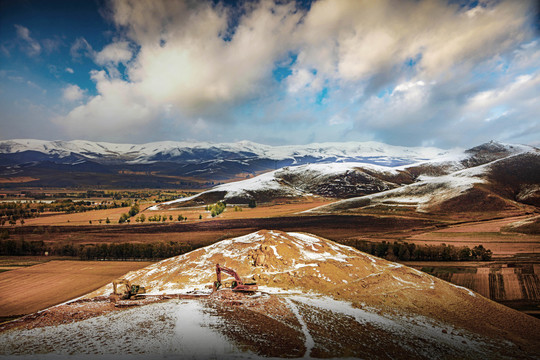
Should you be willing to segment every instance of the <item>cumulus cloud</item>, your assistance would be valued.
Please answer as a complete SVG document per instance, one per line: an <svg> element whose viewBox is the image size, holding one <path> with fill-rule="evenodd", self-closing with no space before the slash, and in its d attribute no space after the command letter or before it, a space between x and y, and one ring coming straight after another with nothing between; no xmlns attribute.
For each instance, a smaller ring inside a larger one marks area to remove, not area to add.
<svg viewBox="0 0 540 360"><path fill-rule="evenodd" d="M128 136L141 131L141 127L157 119L158 110L146 102L145 98L138 92L135 85L119 79L111 78L104 70L91 72L91 79L96 83L97 95L89 98L87 102L74 108L65 116L56 118L55 123L64 127L67 133L73 136L79 136L83 134L93 138L102 136L106 133ZM73 87L67 87L64 92L64 97L70 96L73 101L85 94L81 90Z"/></svg>
<svg viewBox="0 0 540 360"><path fill-rule="evenodd" d="M81 89L78 85L71 84L67 86L62 90L62 95L65 100L73 102L79 101L83 99L85 95L85 90Z"/></svg>
<svg viewBox="0 0 540 360"><path fill-rule="evenodd" d="M23 26L15 24L16 31L17 35L23 42L22 47L25 52L30 56L36 56L40 54L41 50L41 46L37 40L33 39L30 35L29 29Z"/></svg>
<svg viewBox="0 0 540 360"><path fill-rule="evenodd" d="M528 18L526 2L490 2L484 7L479 5L470 10L460 9L457 4L451 5L442 1L383 0L375 2L369 1L340 1L322 0L314 3L297 34L300 45L300 53L296 67L314 69L333 80L342 82L367 81L385 72L397 70L397 75L411 73L423 78L433 80L449 75L459 67L467 67L500 53L524 39L528 35L524 26Z"/></svg>
<svg viewBox="0 0 540 360"><path fill-rule="evenodd" d="M68 67L66 67L65 70L67 73L73 74L74 72L74 70L72 68Z"/></svg>
<svg viewBox="0 0 540 360"><path fill-rule="evenodd" d="M110 64L117 65L120 63L126 64L132 57L132 52L129 43L126 41L121 41L119 42L111 43L106 46L99 52L95 54L95 60L96 64L101 65L106 65Z"/></svg>
<svg viewBox="0 0 540 360"><path fill-rule="evenodd" d="M104 13L119 28L112 42L97 52L84 38L78 38L71 47L72 58L90 57L98 67L91 75L96 85L97 95L90 97L56 121L65 125L74 133L102 127L126 132L175 117L179 122L204 124L207 130L209 121L235 122L250 125L249 121L272 122L277 116L289 123L330 124L337 135L340 128L353 129L347 133L394 143L415 145L438 137L453 141L447 130L467 130L481 123L499 124L511 115L522 120L524 113L533 112L535 99L525 89L538 92L535 75L540 64L540 50L530 26L530 2L483 1L468 7L454 2L426 0L339 1L323 0L314 2L308 10L298 9L295 4L266 0L241 4L239 9L215 2L110 0ZM258 107L261 118L235 120L237 109L246 104ZM273 70L285 63L288 71L284 79L275 80ZM323 126L304 137L318 138L327 133ZM325 98L324 110L309 107L319 102L322 93ZM287 132L301 131L288 124ZM312 123L297 116L314 117Z"/></svg>

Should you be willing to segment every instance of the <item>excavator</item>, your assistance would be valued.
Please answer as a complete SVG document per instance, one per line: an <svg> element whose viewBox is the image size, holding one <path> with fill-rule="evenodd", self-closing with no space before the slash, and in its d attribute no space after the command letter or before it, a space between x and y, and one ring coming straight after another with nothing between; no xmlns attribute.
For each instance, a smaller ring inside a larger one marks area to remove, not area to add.
<svg viewBox="0 0 540 360"><path fill-rule="evenodd" d="M217 290L222 286L221 279L221 271L231 276L235 279L231 284L231 290L237 292L248 292L248 293L256 291L258 287L256 283L244 283L235 271L229 268L219 265L221 264L216 264L216 272L217 280L218 281L214 282L213 291Z"/></svg>
<svg viewBox="0 0 540 360"><path fill-rule="evenodd" d="M121 279L113 281L113 295L118 297L118 298L123 300L126 299L137 299L139 294L144 294L146 291L144 287L139 285L132 285L129 280L125 279Z"/></svg>

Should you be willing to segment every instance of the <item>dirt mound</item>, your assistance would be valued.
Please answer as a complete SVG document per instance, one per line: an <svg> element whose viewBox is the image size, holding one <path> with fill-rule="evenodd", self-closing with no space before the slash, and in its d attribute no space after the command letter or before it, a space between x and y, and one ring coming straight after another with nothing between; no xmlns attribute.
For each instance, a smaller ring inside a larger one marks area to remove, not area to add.
<svg viewBox="0 0 540 360"><path fill-rule="evenodd" d="M527 358L540 354L539 320L502 306L464 288L456 286L411 268L368 255L352 248L310 234L263 230L244 236L222 241L186 254L168 259L125 275L131 281L145 286L160 301L111 312L110 305L101 304L101 315L88 319L83 315L78 323L56 323L42 331L38 329L12 330L0 334L0 354L32 354L47 345L47 352L97 354L123 353L127 351L143 354L188 355L193 358L222 357L232 356L236 358L289 357L433 358ZM235 269L246 280L256 280L261 291L253 295L238 294L226 288L226 283L234 279L222 276L225 287L213 293L209 288L215 279L215 263ZM106 286L88 295L86 302L93 304L111 292L111 286ZM182 297L194 292L206 297Z"/></svg>
<svg viewBox="0 0 540 360"><path fill-rule="evenodd" d="M262 289L276 289L326 295L338 300L345 300L357 308L368 307L385 314L405 314L430 318L460 326L473 332L492 337L503 337L529 346L534 343L539 352L540 335L534 335L539 324L537 320L488 300L469 290L451 284L411 268L368 255L353 248L341 245L325 239L302 233L290 233L263 230L245 236L222 241L204 248L154 264L144 269L129 273L127 277L134 283L144 284L154 294L181 292L207 288L215 281L215 264L218 263L234 269L247 280L255 280ZM111 288L106 286L88 296L96 296L110 294ZM536 341L531 342L531 335Z"/></svg>

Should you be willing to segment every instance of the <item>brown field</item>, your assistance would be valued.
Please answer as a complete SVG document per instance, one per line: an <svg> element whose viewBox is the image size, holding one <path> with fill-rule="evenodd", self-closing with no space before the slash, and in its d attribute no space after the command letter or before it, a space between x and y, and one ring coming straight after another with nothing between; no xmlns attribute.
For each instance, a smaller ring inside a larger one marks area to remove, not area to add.
<svg viewBox="0 0 540 360"><path fill-rule="evenodd" d="M177 222L178 215L185 217L190 221L199 221L199 215L201 215L203 220L234 219L243 219L273 217L292 215L319 206L330 203L332 200L317 199L308 199L307 201L268 205L261 205L254 208L250 208L246 206L241 207L242 211L235 211L234 208L229 206L223 213L212 219L210 212L204 210L206 206L192 207L175 210L151 211L145 209L156 204L141 204L141 214L145 214L146 218L156 215L166 215L167 219L166 223ZM66 225L89 225L91 220L93 225L100 225L99 219L104 226L107 216L111 222L111 225L119 225L118 220L121 215L129 211L129 207L89 211L85 212L67 214L63 213L45 213L37 218L25 219L25 226L43 226ZM131 225L137 225L134 216L131 220ZM174 220L172 221L167 218L172 215ZM144 223L156 223L147 221Z"/></svg>
<svg viewBox="0 0 540 360"><path fill-rule="evenodd" d="M538 264L539 256L532 259L521 261L459 262L404 262L404 264L427 272L451 283L471 289L485 297L537 317L540 309L540 268Z"/></svg>
<svg viewBox="0 0 540 360"><path fill-rule="evenodd" d="M25 176L23 177L0 177L0 184L3 183L24 183L39 180L38 178L28 177L29 176Z"/></svg>
<svg viewBox="0 0 540 360"><path fill-rule="evenodd" d="M0 273L0 317L6 317L32 313L86 294L106 284L130 271L147 266L151 262L109 262L89 261L85 262L77 261L50 261L50 262Z"/></svg>
<svg viewBox="0 0 540 360"><path fill-rule="evenodd" d="M472 247L481 244L492 251L495 256L511 256L520 253L536 253L540 252L540 234L524 234L512 232L506 232L501 229L512 223L522 221L536 216L527 215L489 221L480 221L454 225L448 227L443 229L415 234L407 238L406 241L413 242L417 244L425 244L438 245L444 243L448 245Z"/></svg>

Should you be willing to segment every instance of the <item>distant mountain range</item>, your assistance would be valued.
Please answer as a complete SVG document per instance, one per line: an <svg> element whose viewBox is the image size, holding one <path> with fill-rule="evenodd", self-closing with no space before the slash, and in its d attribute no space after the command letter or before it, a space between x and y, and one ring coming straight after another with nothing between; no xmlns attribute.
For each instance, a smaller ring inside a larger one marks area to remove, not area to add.
<svg viewBox="0 0 540 360"><path fill-rule="evenodd" d="M319 163L358 162L392 167L417 163L452 156L457 150L446 150L430 147L416 147L412 148L388 145L375 142L326 143L289 146L272 146L243 141L235 143L214 144L210 143L160 142L141 144L117 144L76 140L72 141L48 141L25 139L0 141L0 185L5 188L22 186L37 187L63 187L96 186L112 188L141 188L145 187L180 188L202 188L233 179L239 179L288 166Z"/></svg>
<svg viewBox="0 0 540 360"><path fill-rule="evenodd" d="M195 196L157 205L155 209L172 208L212 203L223 199L230 204L246 204L253 200L260 202L316 196L345 200L312 211L322 213L353 213L367 209L399 209L427 212L445 211L478 211L516 209L531 205L540 207L540 150L530 146L491 142L468 149L407 148L372 142L327 143L291 146L268 146L245 141L234 143L213 144L209 143L162 142L137 145L71 141L10 140L0 142L0 188L43 187L156 188L208 189Z"/></svg>

